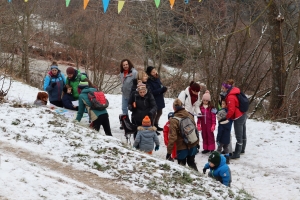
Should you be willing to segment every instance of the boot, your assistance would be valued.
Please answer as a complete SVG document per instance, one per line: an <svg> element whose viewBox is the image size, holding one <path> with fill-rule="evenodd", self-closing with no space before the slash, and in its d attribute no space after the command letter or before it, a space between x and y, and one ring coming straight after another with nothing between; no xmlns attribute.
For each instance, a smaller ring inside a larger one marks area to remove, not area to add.
<svg viewBox="0 0 300 200"><path fill-rule="evenodd" d="M248 140L243 140L243 143L241 153L245 153L245 149L247 141Z"/></svg>
<svg viewBox="0 0 300 200"><path fill-rule="evenodd" d="M230 160L229 154L226 154L225 156L226 160L226 164L230 164L229 160Z"/></svg>
<svg viewBox="0 0 300 200"><path fill-rule="evenodd" d="M234 150L233 155L229 158L231 159L235 159L240 158L240 154L242 147L242 145L237 143L236 142L235 151Z"/></svg>
<svg viewBox="0 0 300 200"><path fill-rule="evenodd" d="M158 124L153 125L157 128L157 131L163 131L163 128L159 127Z"/></svg>

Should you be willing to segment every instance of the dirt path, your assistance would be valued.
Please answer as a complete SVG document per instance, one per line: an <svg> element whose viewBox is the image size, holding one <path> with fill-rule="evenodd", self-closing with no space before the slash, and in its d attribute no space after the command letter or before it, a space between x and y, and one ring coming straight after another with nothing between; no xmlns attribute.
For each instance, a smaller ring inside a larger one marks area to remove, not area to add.
<svg viewBox="0 0 300 200"><path fill-rule="evenodd" d="M115 180L111 179L102 178L92 173L76 169L69 165L63 163L57 162L51 159L47 158L35 153L19 147L14 147L10 144L2 141L0 141L0 150L14 155L19 158L24 159L30 162L35 163L41 166L46 167L50 170L61 174L78 182L80 182L90 187L95 189L100 190L108 194L114 195L121 199L128 200L142 199L146 200L159 199L161 198L159 196L155 196L149 192L145 193L135 193L122 185Z"/></svg>

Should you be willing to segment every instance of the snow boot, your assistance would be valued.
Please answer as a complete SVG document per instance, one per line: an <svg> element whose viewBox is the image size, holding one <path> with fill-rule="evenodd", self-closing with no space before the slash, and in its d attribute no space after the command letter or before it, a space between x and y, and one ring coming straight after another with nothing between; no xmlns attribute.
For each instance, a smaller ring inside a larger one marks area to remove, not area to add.
<svg viewBox="0 0 300 200"><path fill-rule="evenodd" d="M229 160L230 160L229 154L225 154L227 155L224 155L226 159L226 164L230 164Z"/></svg>
<svg viewBox="0 0 300 200"><path fill-rule="evenodd" d="M235 150L230 158L231 159L235 159L240 158L240 153L242 148L242 144L240 144L236 143Z"/></svg>
<svg viewBox="0 0 300 200"><path fill-rule="evenodd" d="M241 152L242 154L245 153L245 149L247 141L248 140L243 140L243 143Z"/></svg>

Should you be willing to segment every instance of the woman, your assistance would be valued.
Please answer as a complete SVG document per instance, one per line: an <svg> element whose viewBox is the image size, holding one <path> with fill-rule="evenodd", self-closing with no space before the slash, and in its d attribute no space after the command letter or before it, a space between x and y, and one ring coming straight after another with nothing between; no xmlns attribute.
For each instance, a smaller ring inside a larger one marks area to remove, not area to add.
<svg viewBox="0 0 300 200"><path fill-rule="evenodd" d="M137 75L137 71L135 70L133 65L130 60L126 59L123 59L120 64L120 78L122 86L121 85L122 99L122 114L124 114L128 115L128 107L127 109L129 98L131 93L131 89L133 84L133 80L135 79ZM119 129L123 129L122 125Z"/></svg>
<svg viewBox="0 0 300 200"><path fill-rule="evenodd" d="M200 106L201 102L200 95L200 84L196 83L193 81L191 81L190 86L180 93L178 97L181 101L183 104L185 108L191 115L200 117L201 115Z"/></svg>
<svg viewBox="0 0 300 200"><path fill-rule="evenodd" d="M149 91L150 93L150 89L148 85L147 84L148 76L146 72L141 70L140 72L140 69L137 73L137 75L136 79L133 80L133 84L131 89L131 93L136 91L138 83L140 82L146 85L148 93Z"/></svg>
<svg viewBox="0 0 300 200"><path fill-rule="evenodd" d="M53 61L51 66L50 69L50 70L44 80L44 85L43 87L45 91L47 91L49 98L50 103L54 105L59 107L63 107L63 104L61 98L64 86L65 86L66 82L65 76L64 76L58 68L57 62L55 61Z"/></svg>
<svg viewBox="0 0 300 200"><path fill-rule="evenodd" d="M142 126L142 121L146 115L148 115L152 121L155 115L157 109L156 105L155 100L152 94L148 92L145 84L141 83L139 83L137 87L137 91L132 93L128 101L128 109L133 112L132 113L132 123L138 126ZM135 132L134 139L136 135L136 133Z"/></svg>
<svg viewBox="0 0 300 200"><path fill-rule="evenodd" d="M236 95L240 93L240 89L236 87L233 86L234 82L233 78L229 80L223 83L222 86L222 91L226 93L225 99L227 106L228 112L226 116L227 121L228 120L233 120L236 139L237 140L235 148L235 150L230 158L231 159L235 159L240 158L240 153L244 153L245 152L246 142L247 141L246 134L246 125L247 115L239 110L239 103L238 99Z"/></svg>
<svg viewBox="0 0 300 200"><path fill-rule="evenodd" d="M154 125L157 129L157 131L163 131L163 128L162 128L158 126L159 122L159 120L162 114L162 110L165 106L164 98L163 94L167 91L167 87L163 86L158 76L158 74L155 68L151 66L148 66L146 72L149 77L147 81L147 85L148 85L153 95L157 106L157 110L156 114L154 118Z"/></svg>

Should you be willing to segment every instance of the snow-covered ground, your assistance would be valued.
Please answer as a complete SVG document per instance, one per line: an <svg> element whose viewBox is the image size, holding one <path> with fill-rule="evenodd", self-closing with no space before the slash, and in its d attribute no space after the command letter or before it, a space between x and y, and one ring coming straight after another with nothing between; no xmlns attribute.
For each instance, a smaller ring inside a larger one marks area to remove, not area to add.
<svg viewBox="0 0 300 200"><path fill-rule="evenodd" d="M200 172L196 173L169 161L165 161L166 150L162 135L159 137L161 145L159 151L154 152L152 156L141 153L131 148L131 144L127 146L124 134L119 128L118 116L121 110L121 95L107 95L110 105L108 110L113 137L104 136L103 129L100 130L100 134L88 128L85 120L78 124L73 124L72 120L57 114L49 108L43 107L36 108L30 106L35 99L38 89L14 81L7 97L9 103L0 104L0 155L0 199L54 199L106 199L224 199L251 199L251 195L258 199L297 199L300 193L300 161L299 157L300 149L300 130L298 126L266 121L262 122L251 120L247 120L247 127L248 141L246 151L239 159L231 161L232 187L229 189L214 181L201 173L204 165L207 161L208 155L197 154L196 159L197 165ZM167 122L167 113L171 111L173 99L165 99L166 107L160 121L160 127ZM233 144L235 142L234 133L232 129ZM183 178L184 182L179 183Z"/></svg>

